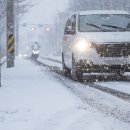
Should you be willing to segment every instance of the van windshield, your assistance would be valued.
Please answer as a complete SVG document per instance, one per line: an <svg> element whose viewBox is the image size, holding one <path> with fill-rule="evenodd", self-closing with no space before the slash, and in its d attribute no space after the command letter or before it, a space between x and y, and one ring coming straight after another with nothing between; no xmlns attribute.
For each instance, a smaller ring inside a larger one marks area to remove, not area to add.
<svg viewBox="0 0 130 130"><path fill-rule="evenodd" d="M126 14L93 14L89 15L79 15L79 19L78 30L81 32L103 32L107 30L108 31L113 32L130 31L130 15Z"/></svg>

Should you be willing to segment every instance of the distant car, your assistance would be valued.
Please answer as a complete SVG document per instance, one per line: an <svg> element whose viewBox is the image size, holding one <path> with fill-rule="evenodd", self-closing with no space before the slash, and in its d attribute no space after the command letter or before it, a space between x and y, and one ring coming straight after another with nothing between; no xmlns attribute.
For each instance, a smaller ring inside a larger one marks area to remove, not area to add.
<svg viewBox="0 0 130 130"><path fill-rule="evenodd" d="M90 72L97 73L116 73L120 75L127 71L130 71L130 14L125 11L99 10L97 11L82 11L71 14L68 18L65 27L63 40L62 59L63 69L65 74L69 73L70 72L74 79L82 78L83 73L92 73Z"/></svg>

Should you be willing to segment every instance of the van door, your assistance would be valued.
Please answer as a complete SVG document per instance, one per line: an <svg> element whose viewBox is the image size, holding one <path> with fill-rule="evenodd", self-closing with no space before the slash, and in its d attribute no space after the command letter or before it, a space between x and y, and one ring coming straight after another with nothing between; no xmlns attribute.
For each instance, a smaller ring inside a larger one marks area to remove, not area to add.
<svg viewBox="0 0 130 130"><path fill-rule="evenodd" d="M65 63L68 68L72 68L72 49L76 35L76 15L71 16L69 19L68 19L66 24L65 27L63 41L63 49L64 59Z"/></svg>

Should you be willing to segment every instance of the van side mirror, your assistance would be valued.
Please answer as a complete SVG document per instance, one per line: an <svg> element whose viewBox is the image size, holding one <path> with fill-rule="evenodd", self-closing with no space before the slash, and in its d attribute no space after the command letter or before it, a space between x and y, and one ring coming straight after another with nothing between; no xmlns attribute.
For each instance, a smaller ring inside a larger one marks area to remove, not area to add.
<svg viewBox="0 0 130 130"><path fill-rule="evenodd" d="M75 34L75 30L71 27L73 26L66 26L66 29L65 30L67 34Z"/></svg>
<svg viewBox="0 0 130 130"><path fill-rule="evenodd" d="M71 30L72 28L72 26L66 26L66 30Z"/></svg>

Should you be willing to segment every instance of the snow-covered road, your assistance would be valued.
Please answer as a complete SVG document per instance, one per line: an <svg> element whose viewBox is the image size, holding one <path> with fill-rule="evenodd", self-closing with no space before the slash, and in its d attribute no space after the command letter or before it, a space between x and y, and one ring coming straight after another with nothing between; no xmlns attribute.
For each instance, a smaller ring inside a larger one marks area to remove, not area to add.
<svg viewBox="0 0 130 130"><path fill-rule="evenodd" d="M109 108L114 108L112 101L116 104L123 105L121 110L124 110L125 112L129 111L130 104L120 99L111 96L107 94L103 94L103 96L101 96L103 92L96 91L91 88L84 88L84 86L80 89L78 88L79 84L72 81L66 80L59 82L59 78L46 69L48 68L41 67L27 60L16 58L16 64L15 68L7 69L3 66L2 71L2 88L0 88L0 130L73 130L71 129L78 130L112 130L129 130L130 126L130 122L125 122L111 115L101 111L95 107L97 102L107 104L108 108L107 111L109 114ZM85 101L78 97L79 96L81 97L82 91L84 95L89 93L88 97L98 98L94 101L95 105L91 105L90 103ZM72 87L71 91L75 86L79 91L79 95L72 93L66 86ZM101 99L105 97L105 100ZM106 99L109 102L105 102ZM87 91L87 93L84 92Z"/></svg>
<svg viewBox="0 0 130 130"><path fill-rule="evenodd" d="M122 92L129 93L130 95L130 82L100 82L98 83L99 82L95 83L106 87L108 87Z"/></svg>
<svg viewBox="0 0 130 130"><path fill-rule="evenodd" d="M101 82L97 81L95 84L101 85L103 88L103 86L109 88L119 91L130 94L130 79L127 83L127 81L123 82L124 81L120 82L122 81L118 82L120 81L112 82L114 81ZM47 56L49 57L45 58L39 57L38 60L39 61L45 64L46 65L57 67L61 70L62 70L62 64L59 62L63 62L61 61L61 57ZM126 76L130 77L130 73L129 72L125 74L128 75Z"/></svg>

